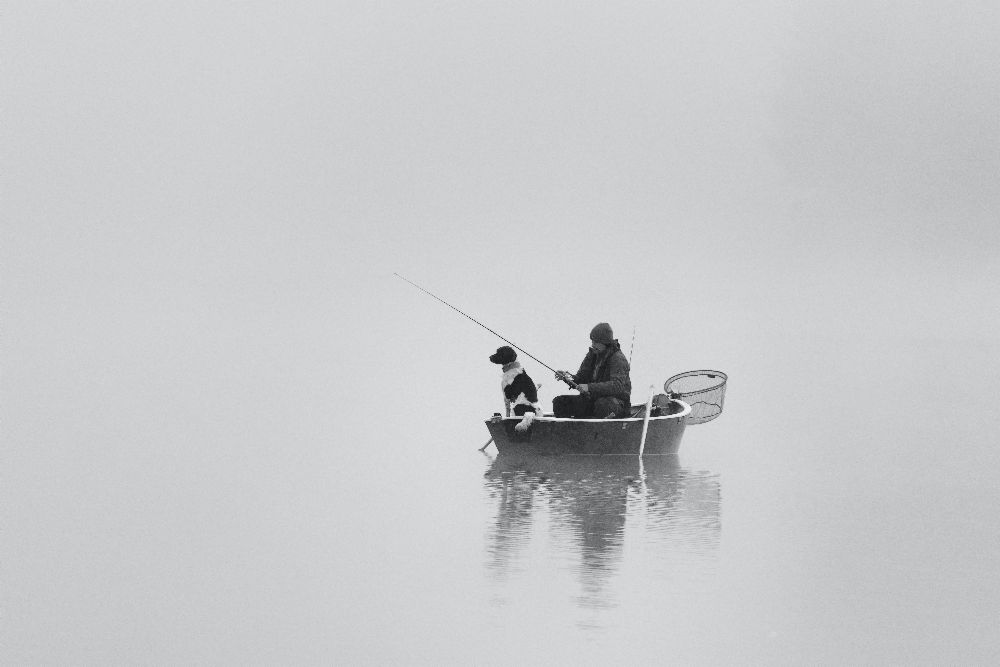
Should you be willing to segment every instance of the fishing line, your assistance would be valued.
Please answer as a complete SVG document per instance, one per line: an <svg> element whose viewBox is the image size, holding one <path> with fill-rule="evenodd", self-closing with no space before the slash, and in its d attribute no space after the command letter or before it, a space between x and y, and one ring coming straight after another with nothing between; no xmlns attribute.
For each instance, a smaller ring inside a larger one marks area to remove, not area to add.
<svg viewBox="0 0 1000 667"><path fill-rule="evenodd" d="M397 273L393 272L394 275L434 298L498 337L554 373L558 372L525 350L506 338L459 309Z"/></svg>

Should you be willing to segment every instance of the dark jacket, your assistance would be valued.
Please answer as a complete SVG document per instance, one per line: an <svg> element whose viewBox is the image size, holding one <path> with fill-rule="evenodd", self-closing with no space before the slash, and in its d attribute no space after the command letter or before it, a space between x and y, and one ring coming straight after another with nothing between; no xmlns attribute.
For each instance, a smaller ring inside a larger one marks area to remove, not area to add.
<svg viewBox="0 0 1000 667"><path fill-rule="evenodd" d="M599 355L589 351L573 379L579 384L587 384L589 393L592 398L611 397L622 399L626 406L630 405L631 383L629 374L630 370L628 361L623 353L616 339L604 352Z"/></svg>

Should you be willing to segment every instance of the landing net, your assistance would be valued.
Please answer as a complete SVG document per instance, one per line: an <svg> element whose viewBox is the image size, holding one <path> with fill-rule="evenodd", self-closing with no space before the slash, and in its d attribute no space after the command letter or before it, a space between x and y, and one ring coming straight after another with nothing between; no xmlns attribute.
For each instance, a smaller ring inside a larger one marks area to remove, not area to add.
<svg viewBox="0 0 1000 667"><path fill-rule="evenodd" d="M722 413L726 384L728 377L724 372L709 370L697 370L678 374L668 379L664 384L664 389L668 394L685 402L691 406L691 411L686 418L687 424L701 424L716 418Z"/></svg>

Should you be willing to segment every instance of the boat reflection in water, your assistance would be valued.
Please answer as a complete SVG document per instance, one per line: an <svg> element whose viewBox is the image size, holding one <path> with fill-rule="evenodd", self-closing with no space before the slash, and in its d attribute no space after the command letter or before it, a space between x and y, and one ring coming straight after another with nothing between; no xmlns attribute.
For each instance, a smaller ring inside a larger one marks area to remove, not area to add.
<svg viewBox="0 0 1000 667"><path fill-rule="evenodd" d="M682 467L676 454L643 458L631 456L545 456L507 453L496 456L485 473L487 493L498 506L495 521L488 533L488 567L496 579L506 580L535 567L563 569L569 554L569 568L578 570L582 592L577 604L592 607L614 606L604 593L607 581L621 569L626 544L634 546L635 564L647 576L669 579L679 570L689 573L691 563L715 563L720 539L720 486L716 474L691 471ZM538 541L549 542L552 548L538 548Z"/></svg>

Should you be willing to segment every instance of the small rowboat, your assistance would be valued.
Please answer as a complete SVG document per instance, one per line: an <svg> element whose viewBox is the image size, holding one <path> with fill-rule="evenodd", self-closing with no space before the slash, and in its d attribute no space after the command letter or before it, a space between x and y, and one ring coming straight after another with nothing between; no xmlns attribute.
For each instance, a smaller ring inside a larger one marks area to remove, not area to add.
<svg viewBox="0 0 1000 667"><path fill-rule="evenodd" d="M523 433L515 428L522 420L521 416L504 418L497 414L485 422L499 453L511 452L533 454L574 455L673 455L678 452L685 427L690 424L699 424L716 419L722 412L727 376L720 371L700 370L674 375L663 384L667 395L659 395L656 409L651 411L648 420L643 418L653 399L652 394L648 405L632 406L630 418L610 419L592 419L558 418L550 414L535 417Z"/></svg>
<svg viewBox="0 0 1000 667"><path fill-rule="evenodd" d="M519 432L514 427L522 421L520 417L503 418L495 416L485 423L500 454L511 452L541 454L574 455L639 455L644 423L644 417L617 419L586 419L558 418L548 414L534 418L526 432ZM669 414L649 417L643 455L672 455L678 451L691 407L683 401L672 400L665 410ZM646 406L636 406L633 411L642 409Z"/></svg>
<svg viewBox="0 0 1000 667"><path fill-rule="evenodd" d="M676 455L686 424L702 424L721 415L727 377L725 373L712 370L698 370L675 375L664 383L665 394L654 397L651 389L650 398L645 406L633 406L629 418L613 419L557 418L551 414L535 416L527 429L520 431L515 428L522 422L522 417L504 418L497 413L485 423L492 436L479 450L483 451L493 441L500 453L518 449L537 454L624 455ZM429 291L398 274L393 274L490 332L566 381L574 389L578 389L575 382L562 378L562 374L487 326ZM654 398L659 398L656 410L652 409Z"/></svg>

